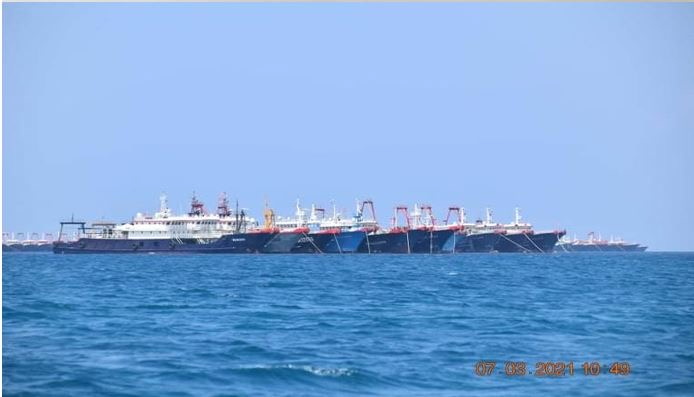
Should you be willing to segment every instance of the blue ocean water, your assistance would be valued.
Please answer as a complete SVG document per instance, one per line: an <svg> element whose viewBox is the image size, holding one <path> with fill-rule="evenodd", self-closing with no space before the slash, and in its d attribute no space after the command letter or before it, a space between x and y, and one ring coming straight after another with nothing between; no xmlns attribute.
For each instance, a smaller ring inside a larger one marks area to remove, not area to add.
<svg viewBox="0 0 694 397"><path fill-rule="evenodd" d="M3 255L3 395L172 395L179 396L266 395L270 396L381 395L532 395L540 393L577 396L694 395L694 253L507 255L237 255L187 256L129 255L63 255L16 253ZM573 377L506 376L503 372L506 361L523 361L531 371L539 361L575 362ZM582 363L595 361L603 365L618 361L631 364L630 375L613 375L605 369L597 376L584 376ZM498 362L491 376L475 375L475 364L481 360Z"/></svg>

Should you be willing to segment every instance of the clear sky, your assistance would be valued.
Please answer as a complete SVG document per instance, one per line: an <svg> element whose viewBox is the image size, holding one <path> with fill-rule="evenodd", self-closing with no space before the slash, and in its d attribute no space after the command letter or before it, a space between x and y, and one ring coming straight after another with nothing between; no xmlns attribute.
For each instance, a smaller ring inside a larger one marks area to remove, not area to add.
<svg viewBox="0 0 694 397"><path fill-rule="evenodd" d="M539 229L566 227L570 235L595 231L646 244L657 250L694 250L694 4L39 4L3 4L3 231L57 231L57 221L71 217L126 221L136 212L153 212L161 191L167 191L173 211L186 210L193 190L213 209L219 192L226 191L260 219L265 196L280 214L290 215L296 198L326 206L334 199L350 213L355 198L373 198L380 221L386 222L394 205L428 201L441 218L449 204L464 205L472 218L482 216L486 205L493 208L498 221L511 221L515 205Z"/></svg>

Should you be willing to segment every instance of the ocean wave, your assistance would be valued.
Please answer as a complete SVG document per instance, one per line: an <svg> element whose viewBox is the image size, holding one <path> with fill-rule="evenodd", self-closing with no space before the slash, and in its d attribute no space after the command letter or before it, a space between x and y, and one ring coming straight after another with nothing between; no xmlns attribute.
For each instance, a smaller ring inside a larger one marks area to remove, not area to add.
<svg viewBox="0 0 694 397"><path fill-rule="evenodd" d="M353 376L356 372L355 370L347 368L328 368L309 365L282 364L278 365L264 365L252 365L239 367L240 370L259 370L263 371L288 370L303 372L322 377L334 377Z"/></svg>
<svg viewBox="0 0 694 397"><path fill-rule="evenodd" d="M569 394L578 396L607 395L689 395L694 388L689 369L693 361L690 326L694 318L694 254L654 254L630 256L564 256L480 255L440 257L404 256L243 256L159 256L4 256L3 337L3 388L6 394L73 395L261 395L265 396L386 395L430 395ZM629 361L634 376L618 377L603 373L596 382L539 380L531 377L519 382L504 381L504 376L478 377L472 371L477 360L497 359L502 371L504 360L521 360L531 364L544 360L573 360L578 366L587 359L601 362ZM36 261L55 261L44 268ZM341 266L326 265L326 257ZM38 277L36 269L50 269ZM300 287L290 286L300 280Z"/></svg>

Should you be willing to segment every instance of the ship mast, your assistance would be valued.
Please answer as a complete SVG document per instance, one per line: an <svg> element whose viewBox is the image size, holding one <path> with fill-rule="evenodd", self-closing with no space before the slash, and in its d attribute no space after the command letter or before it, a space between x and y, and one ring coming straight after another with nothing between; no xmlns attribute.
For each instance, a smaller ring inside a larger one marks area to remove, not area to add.
<svg viewBox="0 0 694 397"><path fill-rule="evenodd" d="M166 194L162 192L160 196L160 212L163 213L167 212L168 210L168 201L167 196Z"/></svg>
<svg viewBox="0 0 694 397"><path fill-rule="evenodd" d="M362 202L360 207L357 213L358 217L358 224L362 225L363 224L372 224L373 230L377 230L379 228L376 217L375 212L373 201L371 199L367 199ZM368 205L371 215L371 219L367 219L364 217L365 209Z"/></svg>
<svg viewBox="0 0 694 397"><path fill-rule="evenodd" d="M404 220L405 218L406 228L409 229L410 227L410 217L408 211L408 207L403 205L395 207L395 210L394 215L392 219L392 227L394 228L398 227L398 214L403 214Z"/></svg>
<svg viewBox="0 0 694 397"><path fill-rule="evenodd" d="M411 214L412 222L412 226L416 228L422 226L422 222L421 217L422 214L418 203L415 203L414 206L413 210Z"/></svg>
<svg viewBox="0 0 694 397"><path fill-rule="evenodd" d="M337 216L336 203L334 199L330 201L332 202L331 203L333 208L333 217L332 217L335 221L337 218Z"/></svg>
<svg viewBox="0 0 694 397"><path fill-rule="evenodd" d="M305 223L305 210L301 207L300 202L300 201L297 197L296 204L296 211L295 215L297 223L297 226L303 226Z"/></svg>
<svg viewBox="0 0 694 397"><path fill-rule="evenodd" d="M220 195L218 202L217 212L220 217L226 217L230 215L230 211L228 207L228 200L226 192L222 192Z"/></svg>
<svg viewBox="0 0 694 397"><path fill-rule="evenodd" d="M245 216L245 214L243 210L239 211L239 208L238 199L236 199L235 206L235 213L234 211L235 219L235 232L238 233L241 231L242 224Z"/></svg>
<svg viewBox="0 0 694 397"><path fill-rule="evenodd" d="M432 206L428 204L424 204L420 206L422 215L423 215L424 219L425 226L428 226L433 227L436 225L436 221L435 217L433 213Z"/></svg>
<svg viewBox="0 0 694 397"><path fill-rule="evenodd" d="M197 215L200 216L204 214L204 206L202 202L198 200L196 196L195 191L193 191L193 195L191 201L191 210L189 214L191 216Z"/></svg>
<svg viewBox="0 0 694 397"><path fill-rule="evenodd" d="M448 212L444 222L445 225L448 225L452 214L457 214L457 223L461 224L462 226L463 220L461 210L461 208L457 206L452 206L448 208Z"/></svg>

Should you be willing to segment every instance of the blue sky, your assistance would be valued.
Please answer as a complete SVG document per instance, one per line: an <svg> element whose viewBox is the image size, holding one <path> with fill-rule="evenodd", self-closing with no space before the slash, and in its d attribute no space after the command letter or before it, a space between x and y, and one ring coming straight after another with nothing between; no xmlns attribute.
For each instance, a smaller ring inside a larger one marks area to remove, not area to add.
<svg viewBox="0 0 694 397"><path fill-rule="evenodd" d="M373 198L380 221L386 222L395 204L429 202L440 218L449 204L463 205L476 218L490 205L499 221L510 221L516 205L537 228L566 228L571 235L596 231L640 242L661 250L693 250L694 196L694 4L13 4L3 3L3 231L55 231L61 218L128 220L135 212L155 210L161 190L168 193L173 210L186 209L193 189L211 208L222 190L260 217L265 196L279 213L291 214L295 198L328 206L331 199L350 212L355 198Z"/></svg>

